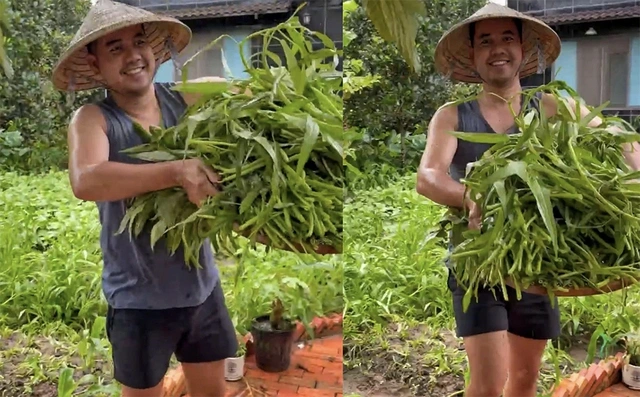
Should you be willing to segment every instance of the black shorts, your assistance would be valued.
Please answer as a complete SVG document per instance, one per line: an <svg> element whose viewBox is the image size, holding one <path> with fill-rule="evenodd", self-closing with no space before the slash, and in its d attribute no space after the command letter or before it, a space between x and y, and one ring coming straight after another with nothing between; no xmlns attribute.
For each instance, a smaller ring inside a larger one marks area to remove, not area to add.
<svg viewBox="0 0 640 397"><path fill-rule="evenodd" d="M526 338L540 340L554 339L560 336L561 329L560 322L560 314L556 297L553 307L548 296L531 294L523 292L521 300L517 300L516 291L512 287L506 286L509 300L505 302L502 292L499 288L494 289L495 293L489 289L478 289L478 298L471 299L467 312L463 312L463 298L466 291L458 286L453 273L449 269L448 286L453 296L453 305L458 337L467 337L495 331L505 331Z"/></svg>
<svg viewBox="0 0 640 397"><path fill-rule="evenodd" d="M141 389L154 387L163 379L169 367L171 356L175 353L177 360L186 363L199 363L216 361L235 356L238 346L238 342L233 324L227 309L222 288L219 282L209 297L199 306L194 307L158 310L118 309L108 308L106 324L108 338L112 346L112 357L114 365L114 376L117 381L130 388Z"/></svg>

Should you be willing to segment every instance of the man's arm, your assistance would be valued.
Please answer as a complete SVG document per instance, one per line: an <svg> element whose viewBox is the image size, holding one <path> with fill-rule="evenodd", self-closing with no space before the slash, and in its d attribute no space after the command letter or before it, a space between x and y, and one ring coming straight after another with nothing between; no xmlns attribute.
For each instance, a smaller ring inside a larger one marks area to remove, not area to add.
<svg viewBox="0 0 640 397"><path fill-rule="evenodd" d="M457 129L457 107L444 105L436 112L429 124L426 147L421 159L417 175L416 191L420 194L439 204L451 207L463 208L465 197L465 189L464 185L452 179L448 172L451 163L457 148L457 138L447 133Z"/></svg>
<svg viewBox="0 0 640 397"><path fill-rule="evenodd" d="M636 171L640 170L640 145L637 141L632 143L626 143L622 145L623 154L627 163L632 170ZM545 93L544 100L545 98L544 104L548 113L555 115L557 112L557 104L555 98L551 95ZM595 116L587 125L591 127L599 127L604 122L599 116ZM580 107L581 117L586 117L591 112L587 107L581 104ZM576 101L572 98L566 98L570 109L575 110L576 106ZM608 128L612 131L620 130L617 127L613 126Z"/></svg>
<svg viewBox="0 0 640 397"><path fill-rule="evenodd" d="M109 144L106 132L106 123L102 114L96 105L85 105L74 114L68 129L69 161L69 168L70 180L74 195L81 200L92 201L114 201L134 197L147 192L160 190L180 185L179 180L180 164L176 162L170 162L136 165L113 162L109 162Z"/></svg>

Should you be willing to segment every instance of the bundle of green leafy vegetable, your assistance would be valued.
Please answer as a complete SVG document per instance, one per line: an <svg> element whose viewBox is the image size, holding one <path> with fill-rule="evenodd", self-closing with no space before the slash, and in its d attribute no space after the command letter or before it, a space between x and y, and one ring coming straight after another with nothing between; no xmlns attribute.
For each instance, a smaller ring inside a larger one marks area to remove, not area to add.
<svg viewBox="0 0 640 397"><path fill-rule="evenodd" d="M640 185L636 180L640 172L633 172L627 164L622 151L622 144L639 141L640 137L628 123L618 117L606 117L601 113L607 103L593 110L585 117L562 96L561 91L567 92L580 104L577 94L563 82L555 81L547 85L524 91L525 104L540 90L552 94L558 102L558 114L549 118L533 109L516 114L512 109L519 132L515 134L473 133L452 132L457 138L468 141L493 144L480 160L470 165L463 182L482 213L481 230L468 230L465 216L451 211L447 216L455 248L450 256L453 271L460 285L468 290L464 300L465 311L479 287L501 287L507 300L506 279L516 289L519 300L522 290L534 286L543 286L551 297L558 292L582 287L600 289L616 280L635 281L640 271ZM586 124L597 115L605 122L595 129Z"/></svg>
<svg viewBox="0 0 640 397"><path fill-rule="evenodd" d="M199 103L191 107L177 126L168 129L152 128L148 132L137 125L138 132L148 143L125 151L130 155L148 161L165 161L197 157L215 170L221 177L221 193L211 198L200 208L190 203L184 190L177 188L147 194L134 199L122 223L120 233L127 229L137 235L146 227L151 227L152 245L164 237L172 253L184 246L186 264L198 267L198 252L206 238L210 238L216 250L234 251L238 232L254 240L263 235L271 247L315 254L319 246L330 247L335 252L341 252L344 175L343 161L341 75L334 62L341 53L327 36L304 28L295 16L275 27L254 33L238 45L241 50L247 40L262 39L262 49L252 60L242 59L249 78L228 83L185 83L179 86L179 91L203 94ZM286 64L271 50L272 42L277 42L284 51Z"/></svg>

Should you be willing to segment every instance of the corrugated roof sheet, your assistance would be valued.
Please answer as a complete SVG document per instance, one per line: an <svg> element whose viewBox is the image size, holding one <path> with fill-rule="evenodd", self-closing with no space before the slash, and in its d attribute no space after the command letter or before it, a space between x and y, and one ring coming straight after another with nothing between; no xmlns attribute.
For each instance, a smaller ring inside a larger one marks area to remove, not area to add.
<svg viewBox="0 0 640 397"><path fill-rule="evenodd" d="M204 5L202 6L198 5L190 7L161 9L155 7L149 10L157 14L170 16L182 20L189 19L212 18L217 18L258 14L286 13L291 9L291 0L275 0L257 1L235 1L221 2L217 4Z"/></svg>
<svg viewBox="0 0 640 397"><path fill-rule="evenodd" d="M633 7L624 7L601 10L581 11L572 13L540 16L536 17L551 25L557 25L581 22L602 21L640 17L640 6L635 6Z"/></svg>

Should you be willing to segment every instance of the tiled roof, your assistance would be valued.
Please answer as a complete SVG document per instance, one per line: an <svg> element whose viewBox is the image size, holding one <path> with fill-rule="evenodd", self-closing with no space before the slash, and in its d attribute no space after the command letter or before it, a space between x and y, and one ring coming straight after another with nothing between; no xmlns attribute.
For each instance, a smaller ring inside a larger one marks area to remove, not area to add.
<svg viewBox="0 0 640 397"><path fill-rule="evenodd" d="M635 6L631 7L624 7L601 10L581 11L571 13L542 16L537 17L550 25L557 25L580 22L584 22L599 21L621 19L640 17L640 6Z"/></svg>
<svg viewBox="0 0 640 397"><path fill-rule="evenodd" d="M184 20L185 19L216 18L261 14L283 13L288 12L291 8L291 0L275 0L257 1L227 1L212 5L180 8L159 9L155 8L152 11L157 14L165 15Z"/></svg>

